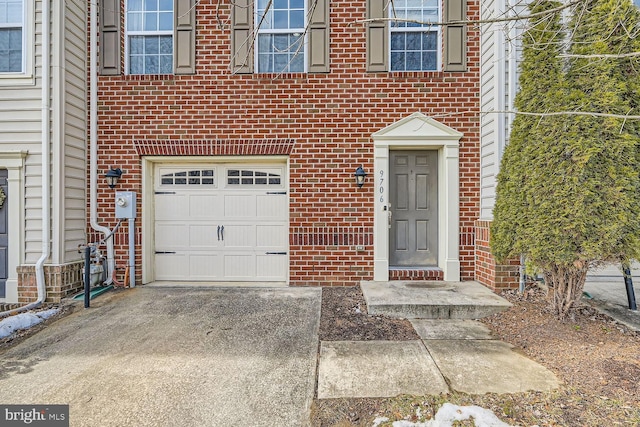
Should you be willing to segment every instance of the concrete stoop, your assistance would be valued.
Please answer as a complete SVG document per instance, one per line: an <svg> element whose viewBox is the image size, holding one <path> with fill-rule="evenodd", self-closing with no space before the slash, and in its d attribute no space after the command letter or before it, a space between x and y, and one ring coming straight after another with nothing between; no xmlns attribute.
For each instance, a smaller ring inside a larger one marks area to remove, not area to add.
<svg viewBox="0 0 640 427"><path fill-rule="evenodd" d="M497 295L481 284L475 281L459 282L431 281L364 281L360 284L367 306L368 313L372 315L378 314L409 319L476 319L489 316L507 309L512 306L507 300Z"/></svg>

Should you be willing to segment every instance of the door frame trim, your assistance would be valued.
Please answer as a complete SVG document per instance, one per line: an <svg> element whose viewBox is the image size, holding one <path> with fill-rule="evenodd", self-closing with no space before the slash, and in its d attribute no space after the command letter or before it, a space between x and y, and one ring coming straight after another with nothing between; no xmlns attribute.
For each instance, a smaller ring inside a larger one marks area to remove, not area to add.
<svg viewBox="0 0 640 427"><path fill-rule="evenodd" d="M18 285L17 268L21 263L25 252L24 233L24 164L28 151L0 151L0 168L7 169L8 173L7 181L8 191L6 203L8 203L7 220L8 224L7 279L5 288L6 290L5 298L0 298L0 302L13 303L18 303Z"/></svg>
<svg viewBox="0 0 640 427"><path fill-rule="evenodd" d="M388 225L389 157L389 150L436 150L438 155L438 267L442 269L445 281L460 281L460 267L459 244L460 240L459 219L459 142L463 134L439 122L420 113L415 113L373 134L374 148L374 167L375 171L374 184L374 281L389 281L389 229Z"/></svg>
<svg viewBox="0 0 640 427"><path fill-rule="evenodd" d="M190 165L197 164L213 164L254 163L266 164L271 163L285 165L286 177L285 188L287 192L287 206L290 206L289 199L289 177L290 165L289 156L281 155L271 155L267 156L141 156L141 170L142 180L140 205L141 209L142 261L142 284L147 284L155 281L154 262L154 234L155 206L154 201L155 181L155 170L156 166L186 164ZM286 283L289 284L290 264L287 269Z"/></svg>

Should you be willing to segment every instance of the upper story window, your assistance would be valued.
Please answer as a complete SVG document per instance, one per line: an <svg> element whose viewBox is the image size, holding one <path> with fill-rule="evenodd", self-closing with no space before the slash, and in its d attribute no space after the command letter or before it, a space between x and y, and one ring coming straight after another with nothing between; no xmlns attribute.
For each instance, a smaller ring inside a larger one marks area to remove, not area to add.
<svg viewBox="0 0 640 427"><path fill-rule="evenodd" d="M329 0L315 0L307 2L306 0L233 0L231 4L231 69L233 73L247 74L252 73L326 73L330 72L329 55L330 46L329 39Z"/></svg>
<svg viewBox="0 0 640 427"><path fill-rule="evenodd" d="M22 73L24 70L24 19L23 0L0 0L0 73Z"/></svg>
<svg viewBox="0 0 640 427"><path fill-rule="evenodd" d="M429 26L427 22L439 22L439 0L395 0L390 10L390 18L398 20L390 22L390 71L432 71L438 69L439 35L438 26Z"/></svg>
<svg viewBox="0 0 640 427"><path fill-rule="evenodd" d="M305 46L304 42L305 24L305 0L257 0L256 26L258 30L257 49L257 72L262 73L305 72Z"/></svg>
<svg viewBox="0 0 640 427"><path fill-rule="evenodd" d="M173 27L174 23L173 8L173 0L127 0L126 16L128 67L128 74L171 74L173 70Z"/></svg>
<svg viewBox="0 0 640 427"><path fill-rule="evenodd" d="M367 34L367 71L372 72L438 71L449 72L463 72L467 70L467 26L464 22L467 18L467 0L370 0L366 0L368 24L366 28ZM448 24L431 26L431 22L444 22Z"/></svg>

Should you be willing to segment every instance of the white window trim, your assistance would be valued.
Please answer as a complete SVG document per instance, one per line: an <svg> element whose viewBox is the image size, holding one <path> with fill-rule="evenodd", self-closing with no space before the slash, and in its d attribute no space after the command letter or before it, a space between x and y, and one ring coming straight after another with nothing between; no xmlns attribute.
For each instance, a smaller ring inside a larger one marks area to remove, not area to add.
<svg viewBox="0 0 640 427"><path fill-rule="evenodd" d="M147 75L168 75L166 74L150 74L146 73L140 74L136 74L130 73L130 69L129 40L130 36L164 36L168 35L172 36L172 56L175 56L175 39L174 35L175 27L170 30L144 31L143 30L135 31L128 31L128 4L129 0L125 0L124 17L124 56L124 75L138 75L142 76ZM175 70L172 68L171 74L175 74ZM175 15L175 1L173 12Z"/></svg>
<svg viewBox="0 0 640 427"><path fill-rule="evenodd" d="M265 74L296 73L308 73L308 51L308 33L305 28L309 26L308 17L308 0L304 0L304 10L303 14L305 18L305 26L299 29L304 36L302 43L302 48L298 54L303 54L303 71L289 71L275 70L272 72L259 72L259 48L258 39L261 34L295 34L297 29L263 29L258 27L260 19L259 13L259 9L257 5L257 0L254 0L254 25L256 29L254 45L254 54L255 74Z"/></svg>
<svg viewBox="0 0 640 427"><path fill-rule="evenodd" d="M389 185L389 150L434 150L438 153L438 267L442 269L445 281L460 281L460 276L459 181L459 142L463 134L420 113L415 113L373 134L374 150L374 177L371 184L375 186L374 212L374 281L389 281L389 207L388 203Z"/></svg>
<svg viewBox="0 0 640 427"><path fill-rule="evenodd" d="M14 86L35 85L34 66L34 61L33 57L34 53L35 16L34 5L34 0L23 0L23 28L22 41L23 45L22 68L22 72L0 72L0 86Z"/></svg>
<svg viewBox="0 0 640 427"><path fill-rule="evenodd" d="M7 214L8 230L8 236L7 265L8 269L7 273L6 290L5 298L0 298L0 302L7 303L18 303L18 285L17 268L22 262L25 249L24 244L24 224L25 220L24 215L24 171L25 159L28 153L27 151L0 151L0 168L7 169L8 173L7 181L8 185L8 210Z"/></svg>
<svg viewBox="0 0 640 427"><path fill-rule="evenodd" d="M393 26L391 21L387 28L388 33L387 36L389 41L388 44L388 70L392 73L415 72L436 72L442 70L443 43L442 36L442 27L438 25L432 27L428 27L404 29L399 29L393 30L392 26ZM391 60L391 37L393 32L435 32L437 33L436 64L436 68L432 70L391 70L392 63ZM443 4L440 0L438 8L437 23L442 21ZM389 7L389 16L393 19L393 9Z"/></svg>

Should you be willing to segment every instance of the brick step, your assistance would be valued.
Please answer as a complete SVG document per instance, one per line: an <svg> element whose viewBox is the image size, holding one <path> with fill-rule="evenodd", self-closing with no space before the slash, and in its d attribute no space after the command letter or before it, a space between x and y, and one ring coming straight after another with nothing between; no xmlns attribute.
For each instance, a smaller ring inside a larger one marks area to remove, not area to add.
<svg viewBox="0 0 640 427"><path fill-rule="evenodd" d="M432 268L389 268L389 281L401 281L424 280L434 280L439 281L443 280L443 270L436 267Z"/></svg>

